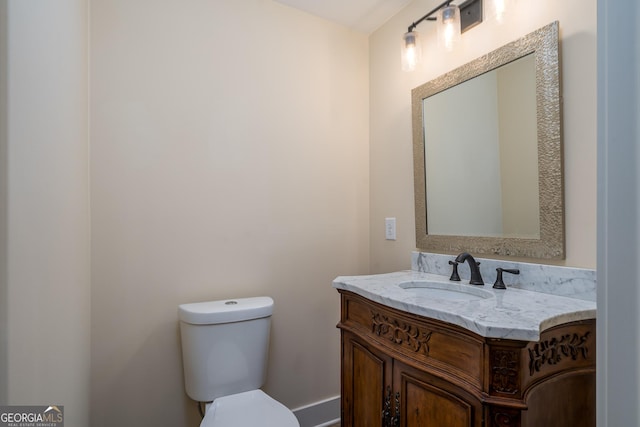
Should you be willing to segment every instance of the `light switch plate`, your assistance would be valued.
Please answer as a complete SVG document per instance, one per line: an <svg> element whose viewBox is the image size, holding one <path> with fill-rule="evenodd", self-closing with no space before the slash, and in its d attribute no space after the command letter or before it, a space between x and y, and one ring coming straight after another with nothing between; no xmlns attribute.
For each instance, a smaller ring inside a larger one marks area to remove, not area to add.
<svg viewBox="0 0 640 427"><path fill-rule="evenodd" d="M396 240L396 218L385 218L385 236L386 240Z"/></svg>

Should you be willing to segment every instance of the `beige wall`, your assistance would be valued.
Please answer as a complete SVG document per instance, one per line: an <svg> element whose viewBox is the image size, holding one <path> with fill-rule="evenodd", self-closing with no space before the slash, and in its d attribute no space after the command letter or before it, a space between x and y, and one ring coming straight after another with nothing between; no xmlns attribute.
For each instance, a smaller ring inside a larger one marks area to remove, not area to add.
<svg viewBox="0 0 640 427"><path fill-rule="evenodd" d="M16 0L2 3L5 25L1 30L7 38L5 56L7 67L1 76L8 89L3 105L2 172L3 237L1 291L3 296L2 319L3 336L2 351L7 357L0 365L5 371L0 377L6 390L1 403L11 404L64 405L66 426L87 426L89 422L89 357L90 265L87 148L87 0L65 0L30 2Z"/></svg>
<svg viewBox="0 0 640 427"><path fill-rule="evenodd" d="M197 407L184 395L177 313L179 303L270 294L275 300L267 391L286 405L293 408L339 394L339 299L330 282L339 274L367 274L369 254L368 229L368 37L267 0L166 1L94 0L91 5L91 84L92 330L91 426L197 426Z"/></svg>
<svg viewBox="0 0 640 427"><path fill-rule="evenodd" d="M594 268L596 263L596 1L572 0L517 1L502 25L487 21L463 34L461 44L452 54L439 51L435 45L436 29L433 23L421 23L417 29L427 41L423 56L423 67L411 73L402 73L400 66L400 38L410 24L438 4L436 0L415 0L370 37L370 176L371 198L370 212L371 272L387 272L410 267L409 252L415 249L410 96L411 89L553 21L558 20L560 24L562 74L564 103L563 107L566 227L566 260L559 263L565 265ZM384 241L384 217L397 217L397 241ZM461 189L456 196L463 206L467 189Z"/></svg>

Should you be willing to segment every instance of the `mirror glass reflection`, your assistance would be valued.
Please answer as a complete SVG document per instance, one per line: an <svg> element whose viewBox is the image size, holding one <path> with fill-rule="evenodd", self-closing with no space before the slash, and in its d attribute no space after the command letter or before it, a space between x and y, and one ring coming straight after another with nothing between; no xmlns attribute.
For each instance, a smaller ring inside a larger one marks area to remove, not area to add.
<svg viewBox="0 0 640 427"><path fill-rule="evenodd" d="M538 137L537 132L535 54L533 53L423 99L422 117L424 140L427 222L429 234L453 236L457 235L538 239L540 235L538 172Z"/></svg>

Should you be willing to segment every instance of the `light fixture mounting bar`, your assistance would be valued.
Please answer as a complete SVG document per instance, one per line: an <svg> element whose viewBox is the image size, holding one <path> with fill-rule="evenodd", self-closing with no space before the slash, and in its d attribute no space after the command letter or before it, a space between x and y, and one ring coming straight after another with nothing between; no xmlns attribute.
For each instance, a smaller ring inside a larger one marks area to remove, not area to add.
<svg viewBox="0 0 640 427"><path fill-rule="evenodd" d="M469 29L482 22L483 10L483 4L482 0L467 0L459 6L461 18L461 32L464 32ZM442 8L451 4L453 0L446 0L418 20L412 23L408 28L408 32L412 32L416 27L417 25L426 20L435 20L436 18L432 16Z"/></svg>
<svg viewBox="0 0 640 427"><path fill-rule="evenodd" d="M432 15L442 8L449 5L452 1L453 0L448 0L443 2L418 20L412 23L408 28L408 32L412 32L418 24L419 24L423 21L426 20Z"/></svg>

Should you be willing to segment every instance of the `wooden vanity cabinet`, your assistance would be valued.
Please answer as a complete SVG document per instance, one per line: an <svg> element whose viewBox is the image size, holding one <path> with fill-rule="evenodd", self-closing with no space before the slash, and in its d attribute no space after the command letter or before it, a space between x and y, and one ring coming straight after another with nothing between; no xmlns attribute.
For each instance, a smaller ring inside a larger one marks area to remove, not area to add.
<svg viewBox="0 0 640 427"><path fill-rule="evenodd" d="M401 311L373 302L353 293L340 290L342 309L340 324L342 344L342 427L416 427L548 427L595 426L595 320L576 322L544 331L539 342L528 342L485 338L454 325Z"/></svg>

